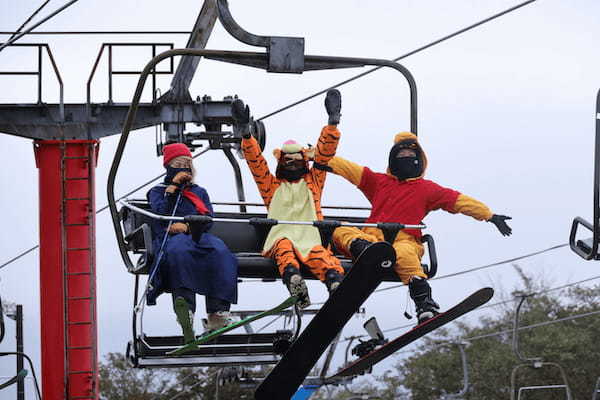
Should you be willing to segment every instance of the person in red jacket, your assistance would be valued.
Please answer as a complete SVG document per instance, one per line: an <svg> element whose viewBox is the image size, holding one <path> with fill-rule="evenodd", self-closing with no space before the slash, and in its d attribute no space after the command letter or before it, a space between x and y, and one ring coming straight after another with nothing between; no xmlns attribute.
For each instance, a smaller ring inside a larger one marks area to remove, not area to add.
<svg viewBox="0 0 600 400"><path fill-rule="evenodd" d="M478 220L491 222L496 226L502 235L508 236L513 232L505 221L512 218L495 214L483 203L452 189L445 188L432 181L423 178L427 165L427 158L415 135L409 132L403 132L396 135L389 156L387 173L378 173L340 157L335 157L327 163L328 170L343 177L358 187L372 204L371 214L366 222L377 223L393 222L407 224L419 224L430 211L441 209L451 213L462 213ZM405 230L399 232L393 244L397 258L397 263L394 268L401 281L409 286L409 293L415 304L419 324L439 313L439 305L433 300L431 290L421 264L424 249L421 243L421 230ZM384 240L383 232L376 228L339 227L334 233L333 240L337 249L350 255L356 259L371 243Z"/></svg>

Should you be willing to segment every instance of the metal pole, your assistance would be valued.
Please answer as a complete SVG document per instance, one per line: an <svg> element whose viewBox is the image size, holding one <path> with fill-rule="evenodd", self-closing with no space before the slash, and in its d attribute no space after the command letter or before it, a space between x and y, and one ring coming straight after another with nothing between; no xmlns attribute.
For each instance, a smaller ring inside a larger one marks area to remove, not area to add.
<svg viewBox="0 0 600 400"><path fill-rule="evenodd" d="M16 305L16 346L17 352L16 361L16 365L17 375L24 367L24 358L22 354L24 353L23 338L23 309L22 305ZM25 379L21 379L17 381L17 400L25 400Z"/></svg>

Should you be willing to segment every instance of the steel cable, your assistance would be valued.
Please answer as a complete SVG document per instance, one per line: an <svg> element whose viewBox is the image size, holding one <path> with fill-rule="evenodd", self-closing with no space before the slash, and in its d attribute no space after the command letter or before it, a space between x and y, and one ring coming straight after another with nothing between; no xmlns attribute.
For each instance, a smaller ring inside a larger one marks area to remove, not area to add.
<svg viewBox="0 0 600 400"><path fill-rule="evenodd" d="M538 0L528 0L494 15L443 37L398 57L392 60L394 61L398 61L418 53L459 35L500 17L536 1ZM259 118L259 121L269 118L273 116L305 102L326 93L329 89L337 88L374 72L384 67L375 67L336 84L311 95L288 105Z"/></svg>

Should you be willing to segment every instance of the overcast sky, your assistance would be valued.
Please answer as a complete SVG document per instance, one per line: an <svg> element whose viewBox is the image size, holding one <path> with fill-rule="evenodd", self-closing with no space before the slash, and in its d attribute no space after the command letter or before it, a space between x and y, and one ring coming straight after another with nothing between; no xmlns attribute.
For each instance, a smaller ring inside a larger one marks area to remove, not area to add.
<svg viewBox="0 0 600 400"><path fill-rule="evenodd" d="M503 238L493 226L464 216L435 212L425 220L437 246L440 276L566 243L573 216L580 215L591 219L595 98L599 85L600 56L597 51L599 2L591 0L540 0L512 14L402 61L415 77L419 95L419 138L429 158L428 178L484 201L496 213L512 216L513 237ZM232 12L242 26L255 34L306 37L306 54L394 58L518 3L513 0L350 1L346 0L290 2L230 0ZM383 172L394 133L409 129L407 87L396 71L380 71L341 88L343 103L339 155ZM214 99L236 94L245 100L258 117L363 70L312 72L300 76L274 75L248 68L202 61L190 90L192 96L210 94ZM38 176L30 140L0 134L0 180L4 188L1 200L0 264L38 243ZM44 25L41 30L191 30L203 2L186 0L176 2L119 0L81 1ZM97 216L97 244L99 353L123 352L130 335L133 277L123 269L109 215L105 212ZM28 36L20 43L49 42L65 84L66 102L84 103L86 82L102 42L171 42L178 48L186 45L187 35L123 36ZM39 253L35 251L0 271L2 298L25 305L25 349L39 363ZM313 144L326 118L322 96L267 120L267 160L274 166L271 150L290 138ZM509 264L432 283L435 299L446 309L482 285L493 285L498 291L495 301L519 283L514 269ZM545 279L552 287L598 275L598 264L583 261L566 247L519 262L526 272ZM133 133L117 178L118 195L163 172L160 161L155 157L153 128ZM197 182L208 189L213 201L235 200L233 174L221 152L210 152L196 161ZM384 329L408 323L401 314L406 302L406 288L374 294L365 304L368 316L375 315ZM279 302L287 293L281 283L241 283L238 310L268 307ZM36 85L34 78L0 76L0 103L35 103ZM329 175L322 204L337 205L368 205L364 195L339 177ZM0 1L0 31L15 30L42 2L38 0ZM161 297L158 306L147 310L146 325L149 334L179 334L168 296ZM98 208L106 204L106 179L118 136L102 139L96 182ZM35 69L34 50L8 48L0 53L0 71ZM115 64L122 68L142 68L151 56L148 50L115 52ZM257 50L234 41L217 22L208 49ZM130 102L137 77L115 78L115 101ZM99 103L107 100L106 57L94 80L92 100ZM44 78L44 102L57 103L57 83L46 66ZM248 200L259 201L258 192L246 168L242 164ZM326 289L321 283L310 283L311 298L316 302L326 299ZM342 335L361 334L364 319L353 318ZM8 321L8 334L1 347L6 350L14 348L14 324ZM14 374L13 360L0 359L0 375ZM158 79L162 92L168 90L170 77ZM387 361L373 371L379 375L393 364ZM41 15L67 2L54 0ZM339 352L335 360L336 368L343 356Z"/></svg>

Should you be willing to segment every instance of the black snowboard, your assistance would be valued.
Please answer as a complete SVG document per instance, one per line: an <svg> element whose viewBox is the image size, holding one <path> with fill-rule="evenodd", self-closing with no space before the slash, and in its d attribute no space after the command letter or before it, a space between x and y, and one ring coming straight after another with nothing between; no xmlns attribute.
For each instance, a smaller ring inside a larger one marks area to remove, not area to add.
<svg viewBox="0 0 600 400"><path fill-rule="evenodd" d="M327 347L356 311L377 287L381 282L385 269L394 266L396 258L394 249L386 242L377 242L370 246L363 252L337 288L275 367L258 387L255 393L255 400L276 400L290 399L309 373Z"/></svg>
<svg viewBox="0 0 600 400"><path fill-rule="evenodd" d="M345 376L351 376L360 374L367 370L380 361L386 358L402 348L432 331L486 303L492 298L494 291L492 288L484 288L477 291L452 308L426 321L404 334L376 349L359 359L351 363L327 379L333 379Z"/></svg>

